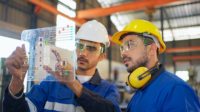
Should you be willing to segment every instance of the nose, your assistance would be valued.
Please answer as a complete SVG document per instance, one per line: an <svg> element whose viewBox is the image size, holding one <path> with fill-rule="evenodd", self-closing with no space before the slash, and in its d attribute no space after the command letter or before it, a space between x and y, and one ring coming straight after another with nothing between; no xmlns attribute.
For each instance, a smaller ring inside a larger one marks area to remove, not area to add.
<svg viewBox="0 0 200 112"><path fill-rule="evenodd" d="M87 56L88 52L86 49L84 49L79 51L76 53L80 56Z"/></svg>
<svg viewBox="0 0 200 112"><path fill-rule="evenodd" d="M120 52L122 58L125 56L127 56L127 52L128 51L124 50Z"/></svg>

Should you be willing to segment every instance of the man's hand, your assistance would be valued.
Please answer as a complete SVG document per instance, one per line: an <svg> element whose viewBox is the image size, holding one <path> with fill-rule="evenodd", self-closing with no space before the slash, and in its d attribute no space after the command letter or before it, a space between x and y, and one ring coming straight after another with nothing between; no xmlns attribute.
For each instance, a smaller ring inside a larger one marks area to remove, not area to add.
<svg viewBox="0 0 200 112"><path fill-rule="evenodd" d="M10 81L9 89L14 95L18 93L22 88L23 90L23 83L28 67L27 61L28 61L26 54L24 43L21 47L17 47L15 51L13 51L13 53L7 58L5 63L7 68L9 72L12 76L11 83Z"/></svg>
<svg viewBox="0 0 200 112"><path fill-rule="evenodd" d="M55 55L57 62L55 66L55 71L51 70L53 69L51 68L50 67L45 65L43 68L49 73L53 75L58 81L64 84L68 84L68 82L71 82L75 80L74 73L72 65L71 65L67 62L65 60L65 63L62 59L60 55L56 50L52 50L52 53Z"/></svg>
<svg viewBox="0 0 200 112"><path fill-rule="evenodd" d="M81 95L82 89L83 88L81 83L77 80L75 78L73 68L70 64L66 62L62 62L62 60L59 53L57 51L53 50L52 51L56 57L57 60L56 69L54 72L49 66L46 66L42 67L49 73L53 75L59 82L67 86L79 97Z"/></svg>

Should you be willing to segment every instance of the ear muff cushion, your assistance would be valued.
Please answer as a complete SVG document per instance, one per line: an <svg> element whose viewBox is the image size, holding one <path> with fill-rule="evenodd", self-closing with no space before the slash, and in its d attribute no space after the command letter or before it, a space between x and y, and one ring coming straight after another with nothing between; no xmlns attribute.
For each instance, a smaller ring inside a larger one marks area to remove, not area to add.
<svg viewBox="0 0 200 112"><path fill-rule="evenodd" d="M138 68L131 73L128 77L128 79L127 84L132 87L138 89L142 87L151 79L151 75L148 69L149 68L144 67L140 67Z"/></svg>

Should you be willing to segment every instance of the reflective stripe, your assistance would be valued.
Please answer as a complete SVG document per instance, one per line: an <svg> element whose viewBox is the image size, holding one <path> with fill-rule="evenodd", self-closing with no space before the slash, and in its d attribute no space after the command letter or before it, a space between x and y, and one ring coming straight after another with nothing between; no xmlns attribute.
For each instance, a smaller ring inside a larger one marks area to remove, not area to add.
<svg viewBox="0 0 200 112"><path fill-rule="evenodd" d="M51 102L47 101L45 105L44 109L49 110L59 111L64 112L62 111L69 112L85 112L83 108L80 106L75 107L73 104L64 104L56 102Z"/></svg>
<svg viewBox="0 0 200 112"><path fill-rule="evenodd" d="M86 112L84 110L81 106L77 106L76 108L76 112Z"/></svg>
<svg viewBox="0 0 200 112"><path fill-rule="evenodd" d="M30 99L26 97L25 100L27 101L29 108L30 112L37 112L37 110L36 106L32 103Z"/></svg>

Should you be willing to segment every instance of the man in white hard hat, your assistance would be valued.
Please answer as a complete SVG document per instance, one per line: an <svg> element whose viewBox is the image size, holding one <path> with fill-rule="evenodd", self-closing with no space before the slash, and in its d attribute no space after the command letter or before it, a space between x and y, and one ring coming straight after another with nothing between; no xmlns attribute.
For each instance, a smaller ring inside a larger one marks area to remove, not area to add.
<svg viewBox="0 0 200 112"><path fill-rule="evenodd" d="M26 94L23 93L23 83L25 75L20 71L27 70L28 66L23 66L25 51L25 46L17 47L10 57L6 61L6 65L9 71L13 75L9 86L5 92L3 104L3 108L4 112L22 112L37 111L41 112L45 111L58 112L56 111L75 112L120 112L118 104L119 95L116 87L112 84L100 78L100 76L96 67L99 61L103 60L105 57L105 50L109 45L109 41L107 32L105 27L100 23L95 20L92 20L82 25L78 32L76 36L77 42L76 44L77 48L77 68L76 72L77 76L74 81L67 81L63 80L62 75L58 75L54 72L47 68L44 68L51 74L59 81L55 82L42 81L39 85L34 85L30 92Z"/></svg>

